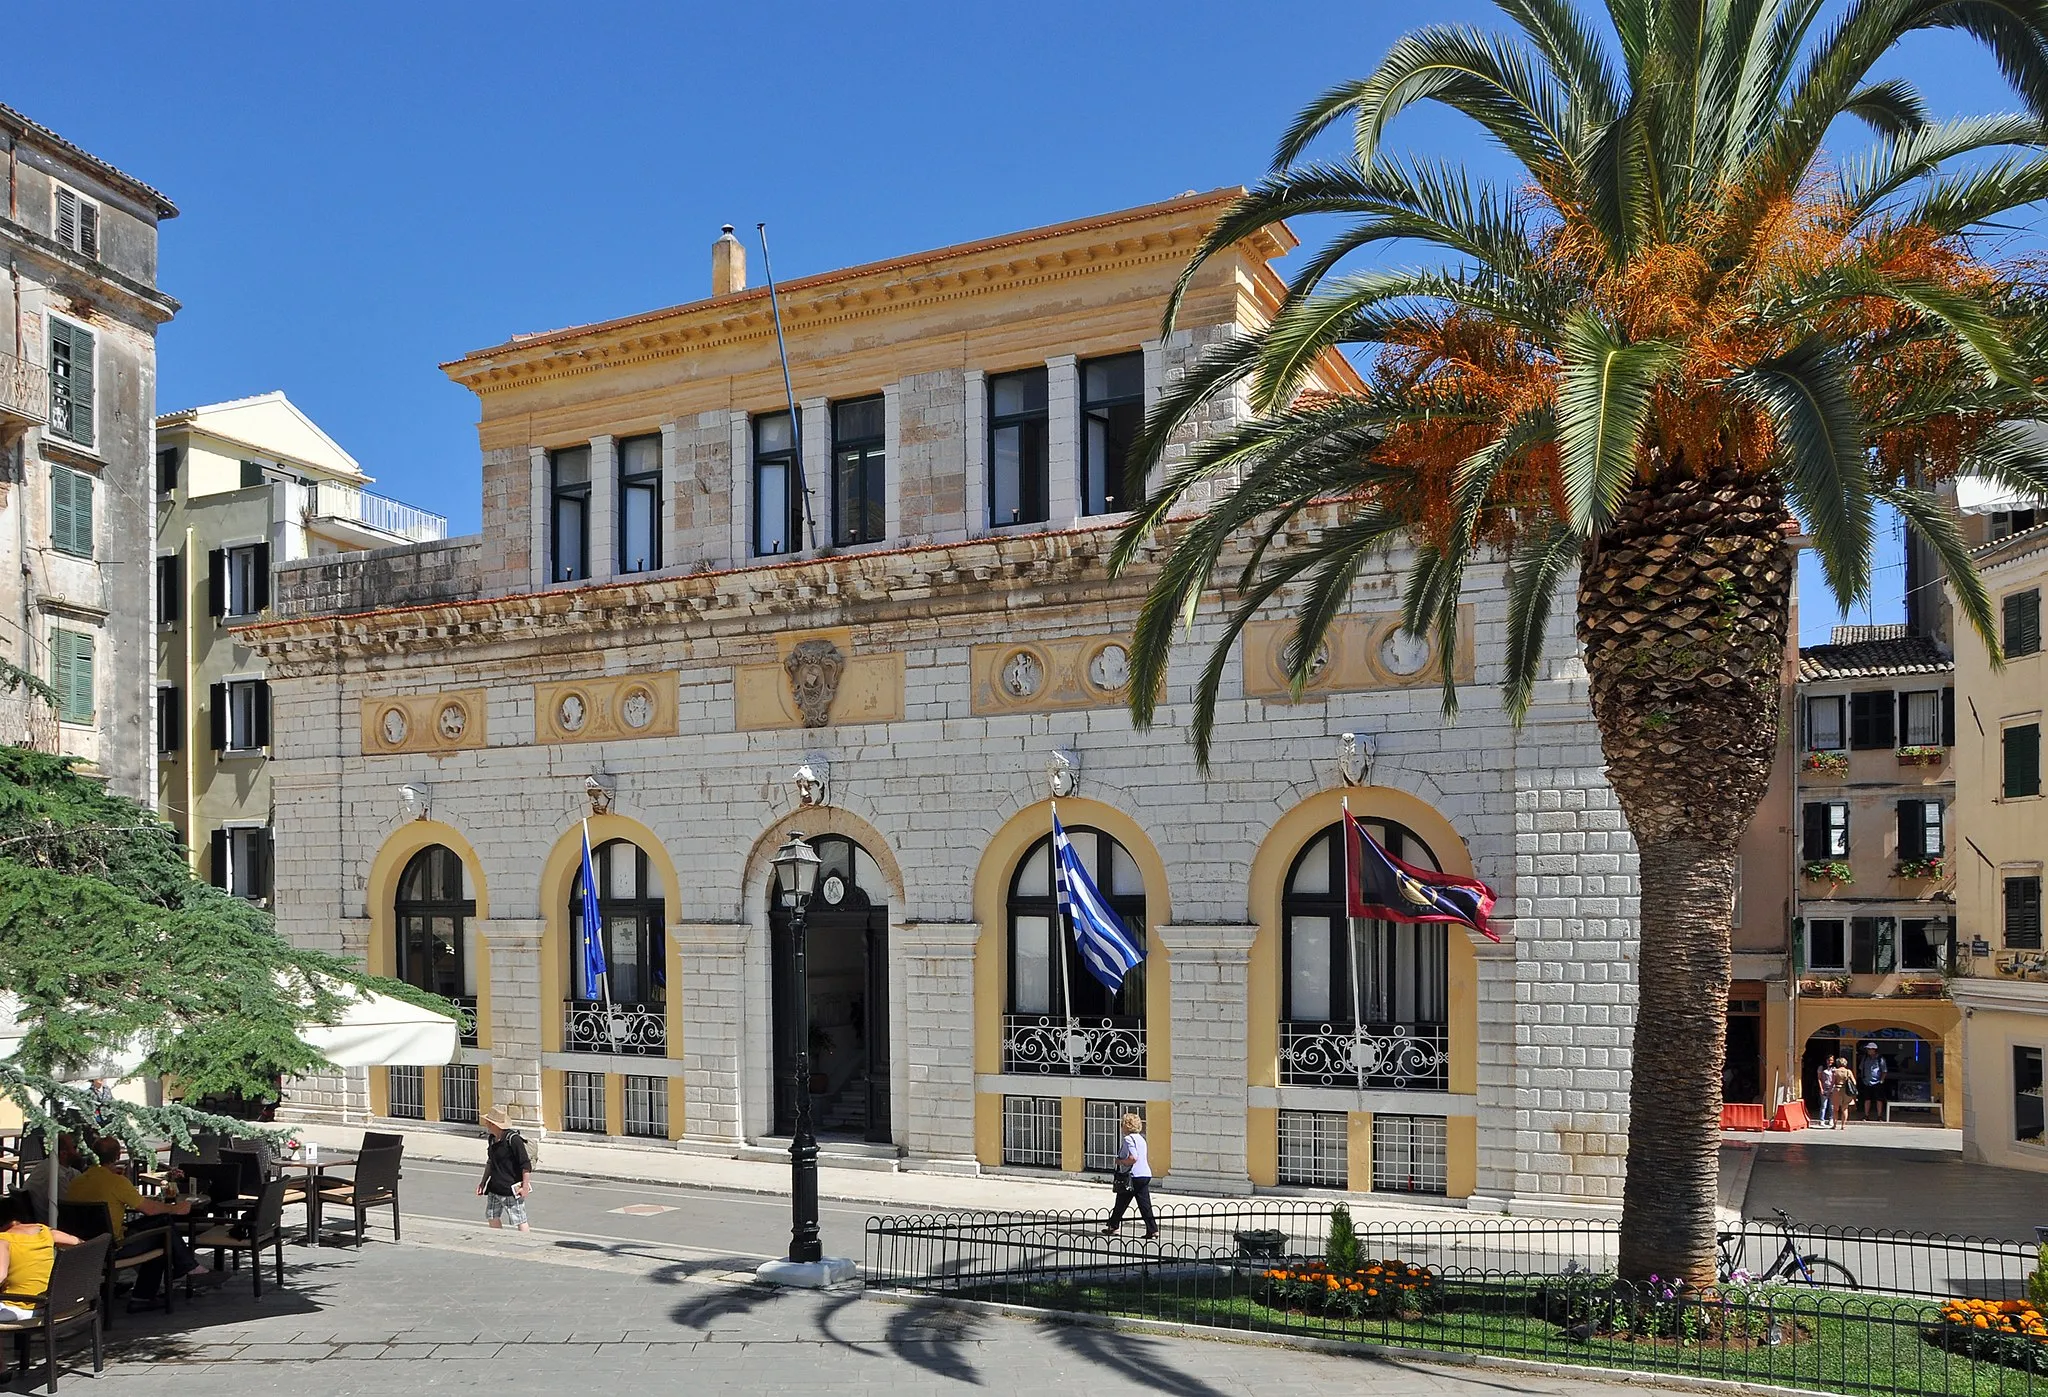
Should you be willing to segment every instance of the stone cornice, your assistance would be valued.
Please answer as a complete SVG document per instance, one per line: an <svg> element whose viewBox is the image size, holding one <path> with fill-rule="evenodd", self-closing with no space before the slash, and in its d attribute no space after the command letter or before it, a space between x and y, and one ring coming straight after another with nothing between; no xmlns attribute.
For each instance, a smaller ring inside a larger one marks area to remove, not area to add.
<svg viewBox="0 0 2048 1397"><path fill-rule="evenodd" d="M82 255L19 223L0 215L0 240L12 241L36 260L95 286L111 300L154 324L160 324L173 318L181 307L179 302L154 288Z"/></svg>

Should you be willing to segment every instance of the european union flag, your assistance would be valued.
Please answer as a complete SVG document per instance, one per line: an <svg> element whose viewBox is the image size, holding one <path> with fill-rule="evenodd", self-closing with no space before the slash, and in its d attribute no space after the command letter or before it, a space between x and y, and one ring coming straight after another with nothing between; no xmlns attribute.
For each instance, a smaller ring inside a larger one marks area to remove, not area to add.
<svg viewBox="0 0 2048 1397"><path fill-rule="evenodd" d="M583 827L581 874L581 911L582 931L581 962L584 998L596 997L604 984L608 969L603 947L603 930L591 849L586 821Z"/></svg>
<svg viewBox="0 0 2048 1397"><path fill-rule="evenodd" d="M1477 880L1416 868L1394 857L1373 839L1346 809L1344 816L1345 848L1349 916L1413 923L1456 923L1498 941L1487 920L1496 900L1492 889Z"/></svg>

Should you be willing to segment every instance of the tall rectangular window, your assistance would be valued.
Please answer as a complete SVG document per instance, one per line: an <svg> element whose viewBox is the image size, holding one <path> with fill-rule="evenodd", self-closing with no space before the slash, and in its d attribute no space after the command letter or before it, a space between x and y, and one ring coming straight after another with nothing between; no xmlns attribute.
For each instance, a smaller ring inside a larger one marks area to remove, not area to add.
<svg viewBox="0 0 2048 1397"><path fill-rule="evenodd" d="M2002 794L2007 800L2040 795L2040 725L2036 723L2008 725L2002 732Z"/></svg>
<svg viewBox="0 0 2048 1397"><path fill-rule="evenodd" d="M97 260L100 248L99 228L101 210L97 202L61 185L55 185L53 192L53 209L52 230L55 241L67 248Z"/></svg>
<svg viewBox="0 0 2048 1397"><path fill-rule="evenodd" d="M95 334L73 323L52 317L47 321L50 361L50 429L55 435L82 446L91 447L95 440L94 385Z"/></svg>
<svg viewBox="0 0 2048 1397"><path fill-rule="evenodd" d="M2003 879L2004 922L2003 943L2006 949L2042 949L2041 875L2027 875Z"/></svg>
<svg viewBox="0 0 2048 1397"><path fill-rule="evenodd" d="M1048 371L1040 368L990 377L988 384L990 424L989 465L989 522L992 527L1045 522L1049 517L1049 438Z"/></svg>
<svg viewBox="0 0 2048 1397"><path fill-rule="evenodd" d="M1943 922L1933 919L1910 919L1901 922L1901 968L1908 970L1940 970L1946 959L1946 928Z"/></svg>
<svg viewBox="0 0 2048 1397"><path fill-rule="evenodd" d="M91 724L95 716L95 639L92 634L59 627L51 632L51 682L58 695L58 715L63 722Z"/></svg>
<svg viewBox="0 0 2048 1397"><path fill-rule="evenodd" d="M156 714L157 734L157 751L159 755L169 755L182 751L183 735L183 707L181 690L176 685L160 685L157 690Z"/></svg>
<svg viewBox="0 0 2048 1397"><path fill-rule="evenodd" d="M660 546L660 495L661 439L657 434L626 438L618 443L619 572L636 573L656 570L662 565Z"/></svg>
<svg viewBox="0 0 2048 1397"><path fill-rule="evenodd" d="M1144 372L1142 352L1082 362L1079 366L1081 395L1082 510L1088 516L1130 509L1125 480L1127 457L1144 421Z"/></svg>
<svg viewBox="0 0 2048 1397"><path fill-rule="evenodd" d="M589 574L590 448L586 445L550 453L551 481L550 582L585 580Z"/></svg>
<svg viewBox="0 0 2048 1397"><path fill-rule="evenodd" d="M1943 746L1942 713L1942 695L1940 690L1902 692L1899 696L1899 745L1904 746Z"/></svg>
<svg viewBox="0 0 2048 1397"><path fill-rule="evenodd" d="M54 465L51 470L51 510L50 525L51 545L56 550L76 557L89 558L94 557L94 480L90 475Z"/></svg>
<svg viewBox="0 0 2048 1397"><path fill-rule="evenodd" d="M1842 858L1848 856L1848 827L1849 807L1846 802L1813 802L1805 805L1803 813L1803 859L1820 860Z"/></svg>
<svg viewBox="0 0 2048 1397"><path fill-rule="evenodd" d="M2014 1138L2016 1142L2040 1144L2044 1138L2044 1050L2040 1047L2017 1045L2013 1049L2014 1102L2013 1117Z"/></svg>
<svg viewBox="0 0 2048 1397"><path fill-rule="evenodd" d="M832 405L834 457L834 542L838 547L879 542L886 537L885 460L885 402L881 396L839 403Z"/></svg>
<svg viewBox="0 0 2048 1397"><path fill-rule="evenodd" d="M1842 750L1845 745L1844 698L1839 695L1810 697L1806 700L1807 750L1820 751Z"/></svg>
<svg viewBox="0 0 2048 1397"><path fill-rule="evenodd" d="M243 754L260 751L270 743L270 707L267 681L259 679L216 682L209 690L211 741L212 750L226 754Z"/></svg>
<svg viewBox="0 0 2048 1397"><path fill-rule="evenodd" d="M183 454L180 448L161 448L156 455L156 487L159 494L171 494L177 489Z"/></svg>
<svg viewBox="0 0 2048 1397"><path fill-rule="evenodd" d="M1895 700L1892 691L1877 691L1850 695L1850 748L1858 750L1893 748Z"/></svg>
<svg viewBox="0 0 2048 1397"><path fill-rule="evenodd" d="M180 556L176 554L163 554L156 559L156 618L159 624L176 623L182 616L183 573Z"/></svg>
<svg viewBox="0 0 2048 1397"><path fill-rule="evenodd" d="M796 435L789 412L761 414L752 418L753 473L753 553L760 558L798 552L802 546L802 479Z"/></svg>
<svg viewBox="0 0 2048 1397"><path fill-rule="evenodd" d="M1818 970L1846 970L1848 965L1847 944L1844 922L1836 919L1810 920L1806 926L1807 956L1808 968Z"/></svg>
<svg viewBox="0 0 2048 1397"><path fill-rule="evenodd" d="M2002 603L2002 649L2008 658L2039 653L2042 645L2040 604L2041 594L2038 588L2006 595Z"/></svg>
<svg viewBox="0 0 2048 1397"><path fill-rule="evenodd" d="M215 883L240 899L258 900L271 895L271 832L263 826L233 826L217 829L214 834Z"/></svg>
<svg viewBox="0 0 2048 1397"><path fill-rule="evenodd" d="M221 550L225 616L238 617L259 615L269 604L269 544L261 543Z"/></svg>
<svg viewBox="0 0 2048 1397"><path fill-rule="evenodd" d="M1897 857L1903 861L1922 860L1941 856L1944 852L1944 808L1941 801L1915 798L1898 801Z"/></svg>

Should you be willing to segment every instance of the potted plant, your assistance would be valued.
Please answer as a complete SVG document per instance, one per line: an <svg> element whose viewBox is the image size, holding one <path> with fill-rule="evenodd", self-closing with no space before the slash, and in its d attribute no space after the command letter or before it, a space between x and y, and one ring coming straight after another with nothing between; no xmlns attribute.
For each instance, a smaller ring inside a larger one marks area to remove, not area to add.
<svg viewBox="0 0 2048 1397"><path fill-rule="evenodd" d="M1894 876L1907 879L1934 880L1942 878L1945 873L1945 858L1939 854L1922 858L1901 861L1895 866Z"/></svg>
<svg viewBox="0 0 2048 1397"><path fill-rule="evenodd" d="M1853 883L1853 874L1848 861L1840 859L1808 860L1801 869L1806 880L1819 882L1823 881L1836 885Z"/></svg>
<svg viewBox="0 0 2048 1397"><path fill-rule="evenodd" d="M1897 748L1895 753L1899 766L1940 766L1946 761L1947 751L1945 747L1924 745L1910 745Z"/></svg>
<svg viewBox="0 0 2048 1397"><path fill-rule="evenodd" d="M1848 753L1838 751L1810 751L1803 757L1802 768L1808 774L1828 776L1845 776L1849 767Z"/></svg>

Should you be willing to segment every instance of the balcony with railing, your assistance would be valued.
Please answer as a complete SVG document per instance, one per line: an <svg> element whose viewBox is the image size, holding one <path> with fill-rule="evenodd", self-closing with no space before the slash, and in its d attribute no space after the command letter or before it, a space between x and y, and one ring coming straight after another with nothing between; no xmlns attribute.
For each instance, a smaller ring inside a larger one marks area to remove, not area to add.
<svg viewBox="0 0 2048 1397"><path fill-rule="evenodd" d="M457 1008L457 1022L461 1046L466 1047L479 1047L477 1012L477 998L473 996L459 996L452 999Z"/></svg>
<svg viewBox="0 0 2048 1397"><path fill-rule="evenodd" d="M665 1008L659 1004L610 1003L599 1000L565 1000L563 1049L567 1052L659 1057L667 1055Z"/></svg>
<svg viewBox="0 0 2048 1397"><path fill-rule="evenodd" d="M43 425L47 420L49 394L48 373L42 366L8 353L0 352L0 442L5 442L29 427Z"/></svg>
<svg viewBox="0 0 2048 1397"><path fill-rule="evenodd" d="M1011 1014L1003 1019L1003 1071L1007 1073L1141 1079L1146 1075L1146 1034L1142 1017L1090 1015L1071 1018L1058 1015Z"/></svg>
<svg viewBox="0 0 2048 1397"><path fill-rule="evenodd" d="M338 523L352 530L366 530L389 543L438 541L447 538L447 521L444 516L367 491L357 486L335 481L318 481L311 486L306 512L308 525L316 526L323 521Z"/></svg>
<svg viewBox="0 0 2048 1397"><path fill-rule="evenodd" d="M1283 1085L1386 1090L1446 1091L1450 1053L1448 1026L1442 1024L1344 1023L1293 1021L1281 1023L1281 1079Z"/></svg>

